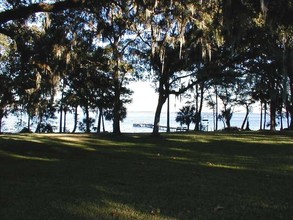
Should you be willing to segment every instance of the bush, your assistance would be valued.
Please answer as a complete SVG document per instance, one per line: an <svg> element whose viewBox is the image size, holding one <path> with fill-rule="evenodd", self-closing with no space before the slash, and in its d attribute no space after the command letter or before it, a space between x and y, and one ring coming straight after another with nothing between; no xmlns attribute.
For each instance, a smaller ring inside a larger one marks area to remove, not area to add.
<svg viewBox="0 0 293 220"><path fill-rule="evenodd" d="M241 129L237 127L227 127L222 130L224 131L240 131Z"/></svg>
<svg viewBox="0 0 293 220"><path fill-rule="evenodd" d="M31 129L30 131L27 127L25 127L18 133L32 133Z"/></svg>

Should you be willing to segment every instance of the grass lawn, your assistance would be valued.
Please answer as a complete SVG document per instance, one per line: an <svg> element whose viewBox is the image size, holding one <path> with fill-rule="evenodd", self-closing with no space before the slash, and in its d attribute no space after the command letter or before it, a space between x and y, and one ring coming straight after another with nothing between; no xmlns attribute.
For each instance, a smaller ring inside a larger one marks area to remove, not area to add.
<svg viewBox="0 0 293 220"><path fill-rule="evenodd" d="M153 137L147 134L126 134L119 136L108 134L102 135L86 134L0 135L0 220L24 219L68 219L72 220L77 219L194 219L198 220L213 219L250 219L264 220L293 219L293 133L278 134L251 132L247 133L228 133L164 134L160 137Z"/></svg>

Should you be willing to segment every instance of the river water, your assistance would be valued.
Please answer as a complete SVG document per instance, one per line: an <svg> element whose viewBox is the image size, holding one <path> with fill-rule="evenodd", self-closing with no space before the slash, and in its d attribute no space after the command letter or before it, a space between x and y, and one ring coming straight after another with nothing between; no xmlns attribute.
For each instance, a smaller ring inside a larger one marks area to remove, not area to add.
<svg viewBox="0 0 293 220"><path fill-rule="evenodd" d="M148 133L152 132L152 128L140 127L134 127L133 124L153 124L154 118L154 112L148 111L131 111L127 113L127 117L121 122L121 132L126 133ZM18 132L21 128L16 126L20 119L15 116L10 116L4 119L2 130L4 132L9 132L13 133ZM214 131L214 122L212 113L207 112L202 114L202 123L205 127L205 131ZM260 126L260 113L250 113L249 118L249 124L251 130L259 130ZM231 122L231 126L237 127L241 127L243 120L245 116L245 113L234 113ZM181 126L175 120L177 113L172 111L170 114L170 127L176 128ZM73 115L68 115L67 120L66 131L71 132L73 128ZM165 127L167 124L167 116L166 112L162 112L161 116L160 125ZM105 131L112 132L112 121L105 121ZM55 127L54 131L59 132L59 127L58 118L50 122ZM224 126L222 121L218 121L218 129L223 129ZM287 121L283 118L284 128L288 127L287 126ZM194 124L190 124L190 130L194 130ZM79 116L79 121L83 120L82 119L82 112ZM93 115L92 117L97 121L97 117ZM26 117L23 116L23 121L26 121ZM35 129L35 125L32 125L32 130ZM280 126L278 125L277 129L280 129ZM266 121L269 122L269 117Z"/></svg>

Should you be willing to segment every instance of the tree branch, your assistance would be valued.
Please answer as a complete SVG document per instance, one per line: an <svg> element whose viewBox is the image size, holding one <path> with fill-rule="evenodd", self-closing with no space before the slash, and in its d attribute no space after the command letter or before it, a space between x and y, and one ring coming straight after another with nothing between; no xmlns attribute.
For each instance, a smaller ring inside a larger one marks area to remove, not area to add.
<svg viewBox="0 0 293 220"><path fill-rule="evenodd" d="M68 9L74 9L84 7L86 2L85 0L64 0L66 1L56 2L52 4L42 3L37 3L26 6L21 6L21 7L0 12L0 24L2 24L12 20L15 20L29 17L31 15L38 12L57 12L62 11Z"/></svg>
<svg viewBox="0 0 293 220"><path fill-rule="evenodd" d="M170 82L170 86L171 85L177 81L178 81L185 78L192 76L194 76L194 75L193 71L192 73L185 75L179 76L174 79Z"/></svg>
<svg viewBox="0 0 293 220"><path fill-rule="evenodd" d="M181 87L178 91L172 90L169 91L169 94L173 94L177 96L181 94L182 94L188 90L192 88L197 84L199 83L199 80L195 80L197 81L194 81L190 83L185 87Z"/></svg>

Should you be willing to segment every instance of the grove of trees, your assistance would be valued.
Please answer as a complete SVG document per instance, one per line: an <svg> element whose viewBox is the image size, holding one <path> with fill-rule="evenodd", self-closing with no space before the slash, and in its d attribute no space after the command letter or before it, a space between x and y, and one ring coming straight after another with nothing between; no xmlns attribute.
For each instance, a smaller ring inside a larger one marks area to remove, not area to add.
<svg viewBox="0 0 293 220"><path fill-rule="evenodd" d="M66 132L66 118L68 113L75 114L74 133L78 127L86 132L92 131L94 121L90 116L90 112L99 112L97 132L102 131L104 118L113 121L113 132L120 134L120 121L124 119L127 113L126 104L130 102L132 92L127 85L136 80L151 79L156 87L158 102L155 112L153 133L158 135L161 112L163 105L168 102L170 95L189 97L189 101L183 108L176 120L189 126L192 121L195 125L195 130L199 130L204 100L212 108L216 119L216 130L219 118L223 120L229 129L234 106L242 106L247 112L241 128L247 127L248 117L252 104L260 102L261 112L260 129L264 129L267 123L275 131L278 117L286 117L287 125L280 124L282 128L293 129L293 0L201 0L197 1L137 0L97 0L57 0L53 1L39 0L3 0L0 5L0 133L3 118L10 114L28 115L27 127L30 131L31 120L37 120L37 132L51 132L48 120L59 114L59 132ZM78 122L77 111L78 107L83 110L85 117L82 122ZM270 121L265 121L268 113Z"/></svg>

